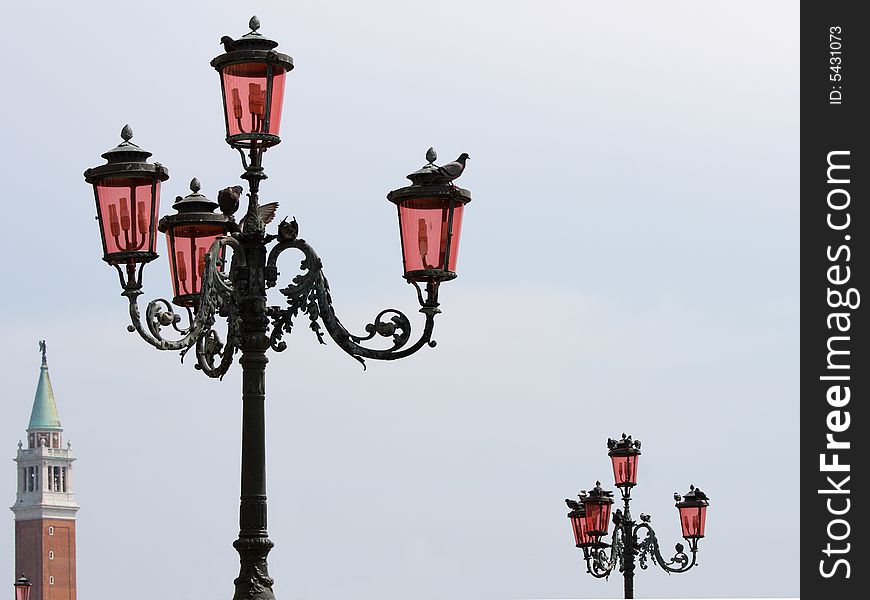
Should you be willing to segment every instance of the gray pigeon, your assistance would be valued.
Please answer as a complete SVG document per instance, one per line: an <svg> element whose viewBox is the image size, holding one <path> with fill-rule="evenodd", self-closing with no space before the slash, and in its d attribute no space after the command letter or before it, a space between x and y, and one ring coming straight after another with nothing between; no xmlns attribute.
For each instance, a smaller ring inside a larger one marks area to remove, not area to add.
<svg viewBox="0 0 870 600"><path fill-rule="evenodd" d="M259 213L264 225L272 222L275 216L279 203L277 202L271 202L259 206ZM244 229L244 224L247 216L246 214L239 223L240 228Z"/></svg>
<svg viewBox="0 0 870 600"><path fill-rule="evenodd" d="M243 191L242 186L232 186L220 190L217 195L217 200L221 211L224 215L229 216L233 214L238 210L239 204L239 200Z"/></svg>
<svg viewBox="0 0 870 600"><path fill-rule="evenodd" d="M466 166L466 160L470 158L467 153L462 153L457 159L457 160L439 167L438 168L438 173L446 177L448 182L451 182L461 176Z"/></svg>
<svg viewBox="0 0 870 600"><path fill-rule="evenodd" d="M281 242L292 241L296 239L298 235L298 224L294 217L292 221L288 223L285 218L278 224L278 237Z"/></svg>
<svg viewBox="0 0 870 600"><path fill-rule="evenodd" d="M229 36L224 35L219 42L224 45L225 52L231 52L235 48L233 48L235 40Z"/></svg>

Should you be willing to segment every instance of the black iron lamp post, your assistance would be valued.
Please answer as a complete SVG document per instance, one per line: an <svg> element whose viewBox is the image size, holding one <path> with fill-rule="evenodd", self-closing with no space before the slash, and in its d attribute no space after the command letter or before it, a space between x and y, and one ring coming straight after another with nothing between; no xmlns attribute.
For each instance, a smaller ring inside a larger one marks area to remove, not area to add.
<svg viewBox="0 0 870 600"><path fill-rule="evenodd" d="M683 544L675 544L676 553L669 561L663 558L655 532L650 524L651 516L640 513L640 522L634 521L630 513L631 489L637 484L637 466L641 442L623 434L621 440L608 439L608 453L611 458L616 486L620 488L624 508L615 510L611 519L615 526L610 544L603 541L608 532L613 492L602 489L599 481L592 490L580 492L579 501L565 499L571 510L568 514L577 547L582 549L588 572L596 578L608 578L615 568L624 575L624 598L633 598L636 560L642 569L647 569L649 560L669 573L684 573L697 564L698 542L704 535L708 496L692 485L684 497L675 492L674 497L679 512L682 534L689 546L690 559Z"/></svg>
<svg viewBox="0 0 870 600"><path fill-rule="evenodd" d="M240 555L240 575L235 580L235 599L273 600L274 596L265 558L273 545L267 534L265 470L265 372L268 349L281 353L286 347L283 336L292 332L294 320L303 312L319 342L324 343L323 329L347 354L364 364L364 359L393 360L409 356L425 346L435 347L432 337L440 284L456 277L456 261L464 205L471 201L470 193L452 183L463 172L467 155L452 163L436 167L434 149L427 151L427 165L408 176L412 184L390 192L387 199L397 204L406 280L415 286L424 321L418 340L411 342L411 319L396 309L381 310L360 336L350 333L336 316L322 263L312 247L298 236L297 221L279 223L276 235L265 232L278 204L259 204L259 186L266 177L262 164L265 151L278 144L285 78L294 65L291 57L274 51L278 43L259 34L259 19L251 18L250 32L239 39L221 38L226 51L211 62L220 75L227 143L240 153L249 197L246 213L238 222L235 218L243 188L237 185L219 191L216 203L200 193L200 181L192 179L189 196L175 198L175 213L158 220L160 185L170 177L164 166L146 161L151 154L131 142L132 129L123 127L121 144L103 155L108 163L85 171L85 180L93 185L105 261L117 269L132 322L127 328L158 349L180 351L182 357L194 347L197 368L210 377L223 378L237 353L241 352L243 420L242 431L240 533L234 544ZM157 229L166 235L174 297L172 302L161 298L149 302L142 318L139 307L144 265L158 257L155 242ZM291 249L301 253L300 270L281 291L288 306L268 306L266 291L278 283L278 256ZM385 348L372 348L366 343L378 336L388 339ZM224 340L215 329L217 316L227 322Z"/></svg>
<svg viewBox="0 0 870 600"><path fill-rule="evenodd" d="M29 600L32 586L30 581L23 573L22 576L17 579L14 584L15 590L15 596L16 600Z"/></svg>

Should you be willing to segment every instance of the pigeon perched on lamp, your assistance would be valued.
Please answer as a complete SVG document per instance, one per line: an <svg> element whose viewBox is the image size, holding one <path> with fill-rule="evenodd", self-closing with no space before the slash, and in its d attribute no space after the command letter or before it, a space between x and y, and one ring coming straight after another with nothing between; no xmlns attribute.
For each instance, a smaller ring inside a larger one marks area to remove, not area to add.
<svg viewBox="0 0 870 600"><path fill-rule="evenodd" d="M461 176L466 166L466 162L470 157L467 153L463 153L454 161L438 167L438 173L445 177L447 182L451 182Z"/></svg>
<svg viewBox="0 0 870 600"><path fill-rule="evenodd" d="M298 235L298 224L294 217L292 221L288 223L285 218L278 224L278 238L280 242L294 241Z"/></svg>
<svg viewBox="0 0 870 600"><path fill-rule="evenodd" d="M239 200L243 191L242 186L232 186L220 190L217 195L217 200L221 211L224 215L229 216L233 215L239 208Z"/></svg>

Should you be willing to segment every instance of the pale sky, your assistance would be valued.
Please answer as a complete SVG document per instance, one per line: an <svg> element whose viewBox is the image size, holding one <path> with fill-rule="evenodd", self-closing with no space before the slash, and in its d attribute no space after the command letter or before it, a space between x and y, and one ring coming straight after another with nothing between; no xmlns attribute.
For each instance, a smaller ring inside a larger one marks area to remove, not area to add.
<svg viewBox="0 0 870 600"><path fill-rule="evenodd" d="M236 551L240 414L240 368L218 383L126 332L128 317L115 272L102 262L92 191L82 178L130 122L136 142L169 168L161 214L196 175L208 196L238 181L242 167L224 138L218 75L209 65L222 35L241 36L252 13L297 65L287 78L281 144L266 154L262 201L280 201L279 217L292 214L324 262L339 317L357 332L383 308L396 307L417 318L414 292L403 280L395 208L385 199L435 146L443 163L466 151L472 156L459 183L474 195L465 215L457 279L443 285L433 348L396 363L370 363L367 372L330 341L322 347L302 322L282 354L270 354L267 389L270 568L278 600L431 600L622 597L621 576L603 582L588 576L573 542L563 500L600 481L613 489L605 441L625 431L644 442L633 512L651 514L665 551L681 540L672 494L698 484L712 499L697 569L671 577L654 567L635 576L638 597L798 596L799 19L797 2L407 2L99 2L11 6L0 45L7 85L0 99L6 139L1 158L8 192L0 318L4 398L0 436L10 460L28 422L39 369L38 339L45 338L60 417L76 455L79 598L214 600L230 598L239 563ZM145 299L169 295L168 265L164 257L145 268ZM13 519L10 511L0 531L0 556L10 588L13 580ZM6 507L15 501L15 472L11 459L6 470ZM282 266L286 283L294 273L290 259Z"/></svg>

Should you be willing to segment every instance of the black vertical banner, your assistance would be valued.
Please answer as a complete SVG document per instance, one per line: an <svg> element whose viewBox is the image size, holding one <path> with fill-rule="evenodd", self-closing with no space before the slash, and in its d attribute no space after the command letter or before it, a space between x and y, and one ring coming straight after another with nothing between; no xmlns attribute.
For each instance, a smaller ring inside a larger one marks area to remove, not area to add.
<svg viewBox="0 0 870 600"><path fill-rule="evenodd" d="M870 257L867 252L870 245L870 138L870 99L868 95L870 22L859 17L863 2L803 2L801 9L801 493L801 597L806 598L856 598L865 594L870 565L862 561L869 541L865 525L868 508L863 494L868 488L867 458L870 454L867 404L870 400L870 367L866 350L870 344L867 311L870 307Z"/></svg>

